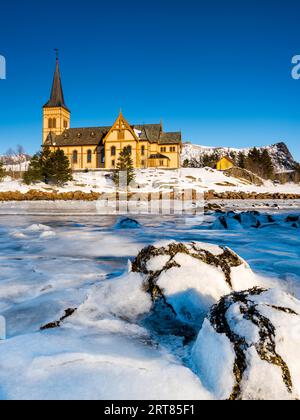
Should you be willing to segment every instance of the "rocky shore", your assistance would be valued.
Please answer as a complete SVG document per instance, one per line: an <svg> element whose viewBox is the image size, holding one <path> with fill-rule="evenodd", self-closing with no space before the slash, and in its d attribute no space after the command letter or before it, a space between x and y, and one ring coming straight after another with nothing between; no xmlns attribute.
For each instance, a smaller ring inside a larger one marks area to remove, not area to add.
<svg viewBox="0 0 300 420"><path fill-rule="evenodd" d="M185 195L183 191L161 192L145 192L139 193L129 192L128 194L116 193L100 193L92 191L88 192L78 191L66 192L32 190L23 193L19 191L5 192L0 192L0 202L19 201L98 201L100 198L109 200L114 199L122 201L126 200L139 201L162 200L167 198L181 200L190 200L191 196ZM204 198L206 201L221 200L300 200L300 194L288 193L260 193L254 192L250 193L229 191L225 192L218 192L211 190L204 193ZM192 199L196 201L199 197L199 193L194 189L192 192Z"/></svg>

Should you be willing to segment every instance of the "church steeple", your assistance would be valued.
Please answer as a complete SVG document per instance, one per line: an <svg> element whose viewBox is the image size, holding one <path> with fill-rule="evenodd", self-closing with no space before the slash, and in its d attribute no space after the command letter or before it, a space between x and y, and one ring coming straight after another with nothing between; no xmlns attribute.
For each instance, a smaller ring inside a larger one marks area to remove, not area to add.
<svg viewBox="0 0 300 420"><path fill-rule="evenodd" d="M58 50L56 48L56 66L53 80L51 92L50 99L45 105L44 107L62 107L69 111L65 103L62 85L60 73L59 62Z"/></svg>
<svg viewBox="0 0 300 420"><path fill-rule="evenodd" d="M51 137L52 140L57 135L62 134L65 130L70 128L70 119L71 115L69 110L65 103L60 73L58 53L58 50L54 50L56 51L56 64L54 76L52 86L50 98L48 102L44 105L43 110L43 144ZM51 133L51 136L48 135Z"/></svg>

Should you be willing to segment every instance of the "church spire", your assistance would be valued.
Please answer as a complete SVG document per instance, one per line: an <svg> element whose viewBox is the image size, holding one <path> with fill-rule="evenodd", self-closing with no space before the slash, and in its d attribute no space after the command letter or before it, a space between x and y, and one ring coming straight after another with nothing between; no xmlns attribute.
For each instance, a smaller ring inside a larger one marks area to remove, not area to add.
<svg viewBox="0 0 300 420"><path fill-rule="evenodd" d="M50 99L45 105L44 108L49 108L60 107L65 108L68 112L69 110L65 103L60 73L59 64L59 60L58 49L55 49L56 55L56 66L53 81L51 92Z"/></svg>

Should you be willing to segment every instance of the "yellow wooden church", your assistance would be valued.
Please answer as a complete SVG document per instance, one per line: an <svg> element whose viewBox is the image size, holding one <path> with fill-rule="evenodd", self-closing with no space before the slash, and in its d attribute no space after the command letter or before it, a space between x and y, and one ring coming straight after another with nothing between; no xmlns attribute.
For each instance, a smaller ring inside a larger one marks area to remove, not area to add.
<svg viewBox="0 0 300 420"><path fill-rule="evenodd" d="M120 152L125 148L129 148L135 168L153 168L176 169L180 167L180 158L182 146L182 136L180 132L164 132L162 123L156 124L130 125L121 112L116 121L112 126L77 128L70 128L71 112L65 103L61 80L58 57L56 58L56 66L50 99L43 107L43 145L48 146L53 150L58 148L63 150L69 159L73 170L87 170L106 169L111 170L116 168Z"/></svg>

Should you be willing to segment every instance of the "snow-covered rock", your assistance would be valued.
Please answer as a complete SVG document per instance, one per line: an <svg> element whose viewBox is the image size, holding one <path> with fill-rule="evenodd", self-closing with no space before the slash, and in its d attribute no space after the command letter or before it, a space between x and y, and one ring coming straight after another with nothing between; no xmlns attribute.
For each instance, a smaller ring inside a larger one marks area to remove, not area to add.
<svg viewBox="0 0 300 420"><path fill-rule="evenodd" d="M141 227L140 223L133 219L129 218L122 218L116 223L115 228L118 229L137 229Z"/></svg>
<svg viewBox="0 0 300 420"><path fill-rule="evenodd" d="M273 214L262 214L258 211L236 212L232 211L226 212L218 211L216 219L210 228L213 230L240 230L252 228L258 229L272 226L276 225L281 226L288 228L300 228L300 216L295 214L286 217L271 215Z"/></svg>
<svg viewBox="0 0 300 420"><path fill-rule="evenodd" d="M151 295L153 302L165 302L182 322L198 325L205 316L210 308L214 304L223 296L234 291L244 290L259 285L260 280L252 271L247 263L243 260L229 248L201 243L189 243L167 242L144 248L132 263L132 272L141 274L144 289Z"/></svg>
<svg viewBox="0 0 300 420"><path fill-rule="evenodd" d="M278 290L269 290L256 288L246 291L233 293L221 299L219 303L212 308L208 317L205 321L193 349L192 356L195 368L204 384L219 399L276 399L300 399L300 363L299 359L300 337L300 302L293 297Z"/></svg>

